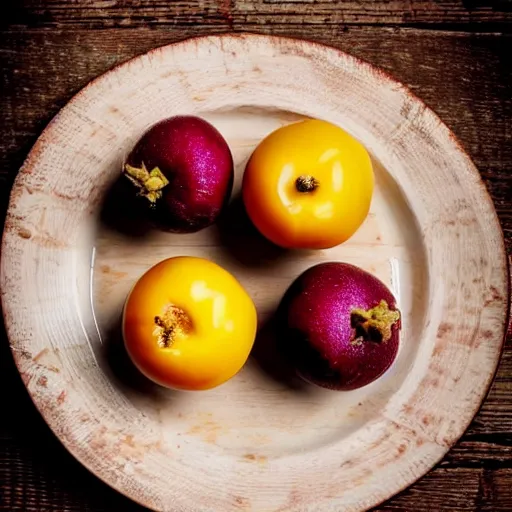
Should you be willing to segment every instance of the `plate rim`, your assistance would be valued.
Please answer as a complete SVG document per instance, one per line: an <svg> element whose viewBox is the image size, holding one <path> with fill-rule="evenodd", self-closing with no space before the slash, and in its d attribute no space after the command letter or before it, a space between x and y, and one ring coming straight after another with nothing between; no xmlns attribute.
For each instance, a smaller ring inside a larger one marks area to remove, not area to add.
<svg viewBox="0 0 512 512"><path fill-rule="evenodd" d="M285 43L298 47L311 46L322 52L330 52L361 67L397 88L415 103L420 105L438 122L440 127L456 146L460 156L465 159L476 179L473 185L479 187L481 196L487 203L488 209L493 218L493 234L499 235L500 253L503 257L503 271L509 278L506 283L506 310L503 320L503 334L492 373L488 376L486 385L480 394L478 406L472 411L469 419L458 435L453 438L433 464L429 464L429 468L397 490L393 490L372 506L377 506L402 492L431 471L446 455L465 433L476 415L484 404L496 376L503 353L507 332L507 327L512 318L511 303L512 286L511 279L511 263L507 253L504 235L494 203L478 169L458 138L433 109L429 106L409 88L387 71L366 60L324 43L303 38L281 35L268 35L246 31L237 33L227 32L187 37L178 41L153 48L119 63L91 80L68 100L53 117L42 131L28 153L14 180L10 193L5 224L9 213L13 209L16 194L25 173L28 162L32 160L37 161L38 145L58 121L62 111L75 103L88 89L96 86L120 69L152 54L163 53L170 49L178 47L184 48L192 43L197 45L207 41L238 40L253 41L262 40L273 46L277 43ZM66 443L56 431L52 423L52 413L44 409L27 387L27 383L23 380L24 385L30 398L48 426L60 443L80 464L114 490L143 506L151 508L151 504L144 503L135 493L130 493L121 485L114 484L102 474L94 470L73 448L70 443ZM5 258L1 258L0 292L3 317L12 357L18 370L21 374L21 356L16 348L15 336L12 332L12 327L6 316L6 265ZM2 256L9 242L5 225L2 233L1 252Z"/></svg>

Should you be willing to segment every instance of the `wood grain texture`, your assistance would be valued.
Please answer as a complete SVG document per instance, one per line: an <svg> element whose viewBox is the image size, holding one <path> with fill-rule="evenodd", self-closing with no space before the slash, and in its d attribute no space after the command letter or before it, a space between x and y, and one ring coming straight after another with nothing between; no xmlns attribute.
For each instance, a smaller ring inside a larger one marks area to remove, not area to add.
<svg viewBox="0 0 512 512"><path fill-rule="evenodd" d="M497 207L510 252L511 244L512 210L510 200L512 194L510 138L511 86L511 68L508 54L509 38L502 36L473 36L421 31L354 28L345 33L335 28L325 28L315 34L315 39L334 44L385 68L410 86L435 109L459 137L481 171ZM211 32L207 26L195 28L177 27L174 31L158 30L19 32L3 32L0 56L3 70L0 98L4 119L0 149L3 202L9 185L26 153L45 124L75 91L111 66L147 49L188 36ZM5 342L0 360L2 387L12 389L12 394L3 395L2 408L8 420L0 426L1 457L0 481L7 483L0 492L0 501L6 510L57 511L141 510L93 478L62 449L35 412L13 367ZM512 398L511 389L512 359L509 341L493 388L466 436L448 455L439 467L379 510L476 510L503 511L511 509L512 467L510 456L512 421ZM279 27L279 32L308 37L307 29L300 26ZM415 66L416 61L428 64Z"/></svg>
<svg viewBox="0 0 512 512"><path fill-rule="evenodd" d="M482 1L478 0L303 0L278 1L274 0L202 0L169 2L148 0L130 0L118 1L106 0L80 1L53 0L49 1L33 0L21 0L14 9L6 9L3 19L4 26L21 25L44 27L60 27L65 26L97 28L101 27L182 26L206 25L211 26L228 24L233 30L241 27L245 30L264 25L272 27L294 24L301 25L312 30L317 26L384 25L419 26L460 28L475 30L508 30L512 23L512 8L509 0Z"/></svg>

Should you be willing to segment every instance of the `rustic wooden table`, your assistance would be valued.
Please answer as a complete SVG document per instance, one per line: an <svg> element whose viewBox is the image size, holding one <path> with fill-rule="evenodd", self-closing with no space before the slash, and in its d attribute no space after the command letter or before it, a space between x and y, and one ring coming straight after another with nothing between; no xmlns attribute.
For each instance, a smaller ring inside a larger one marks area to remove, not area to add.
<svg viewBox="0 0 512 512"><path fill-rule="evenodd" d="M333 45L383 68L407 85L437 112L458 137L478 167L497 208L510 255L512 243L512 1L448 0L423 1L415 0L297 0L282 2L275 0L187 0L166 2L162 0L16 0L0 5L0 135L0 210L4 214L10 186L27 152L49 120L83 85L113 66L151 48L193 36L214 33L247 31L301 37ZM143 511L90 474L66 452L37 413L12 362L4 330L0 342L0 510L14 511ZM489 395L467 432L438 466L418 482L377 510L430 511L512 511L512 339L509 335L496 379Z"/></svg>

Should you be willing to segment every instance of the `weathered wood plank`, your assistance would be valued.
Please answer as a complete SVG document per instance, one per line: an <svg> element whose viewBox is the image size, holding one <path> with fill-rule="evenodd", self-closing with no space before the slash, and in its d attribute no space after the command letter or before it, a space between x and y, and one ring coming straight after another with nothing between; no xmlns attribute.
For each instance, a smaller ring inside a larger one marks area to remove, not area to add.
<svg viewBox="0 0 512 512"><path fill-rule="evenodd" d="M275 0L200 0L167 2L160 0L80 0L71 2L66 0L23 0L16 6L5 10L3 25L52 26L68 25L94 27L180 26L203 24L215 25L227 23L233 28L257 26L262 25L301 24L314 26L323 25L377 25L436 26L447 24L458 27L483 30L502 28L511 24L512 18L509 1L449 0L288 0L283 2Z"/></svg>
<svg viewBox="0 0 512 512"><path fill-rule="evenodd" d="M512 469L508 468L494 471L486 469L452 468L438 468L419 481L415 485L374 511L417 512L460 512L464 511L493 512L507 512L512 510L512 488L509 484L512 480Z"/></svg>

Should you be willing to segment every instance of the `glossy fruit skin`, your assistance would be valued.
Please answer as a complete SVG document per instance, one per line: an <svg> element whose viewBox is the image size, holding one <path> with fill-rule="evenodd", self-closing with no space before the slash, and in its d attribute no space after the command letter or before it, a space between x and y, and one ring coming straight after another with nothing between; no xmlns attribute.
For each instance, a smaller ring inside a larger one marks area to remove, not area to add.
<svg viewBox="0 0 512 512"><path fill-rule="evenodd" d="M280 346L286 357L296 369L298 375L308 382L333 390L350 390L362 387L374 381L388 369L396 358L399 346L400 319L391 327L391 339L385 342L365 341L354 343L354 330L351 325L351 312L354 308L369 309L375 307L382 300L386 301L391 310L397 311L395 298L386 286L374 276L358 267L340 262L328 262L311 267L298 277L287 291L279 307L277 318Z"/></svg>
<svg viewBox="0 0 512 512"><path fill-rule="evenodd" d="M161 196L154 203L144 198L142 202L147 209L146 213L153 222L165 230L184 233L197 231L214 223L229 199L232 191L234 175L233 160L228 144L218 130L204 119L194 116L176 116L162 120L149 128L139 140L127 158L124 169L126 175L126 164L139 169L143 164L148 171L158 168L169 182L161 190Z"/></svg>
<svg viewBox="0 0 512 512"><path fill-rule="evenodd" d="M243 199L249 217L261 233L276 245L286 248L321 249L335 246L349 239L364 221L369 211L374 185L374 177L370 157L363 145L338 126L319 120L306 120L277 129L265 138L256 148L247 164L243 180ZM309 192L299 192L295 181L302 176L313 176L319 187Z"/></svg>
<svg viewBox="0 0 512 512"><path fill-rule="evenodd" d="M162 261L151 268L137 281L126 301L123 317L123 337L128 354L139 370L150 379L163 386L184 390L201 390L213 388L232 378L244 365L252 348L256 334L257 318L255 306L246 291L232 275L220 266L206 259L193 257L174 257ZM176 337L170 347L161 347L155 334L155 319L171 304L182 310L187 317L188 323L185 332Z"/></svg>

